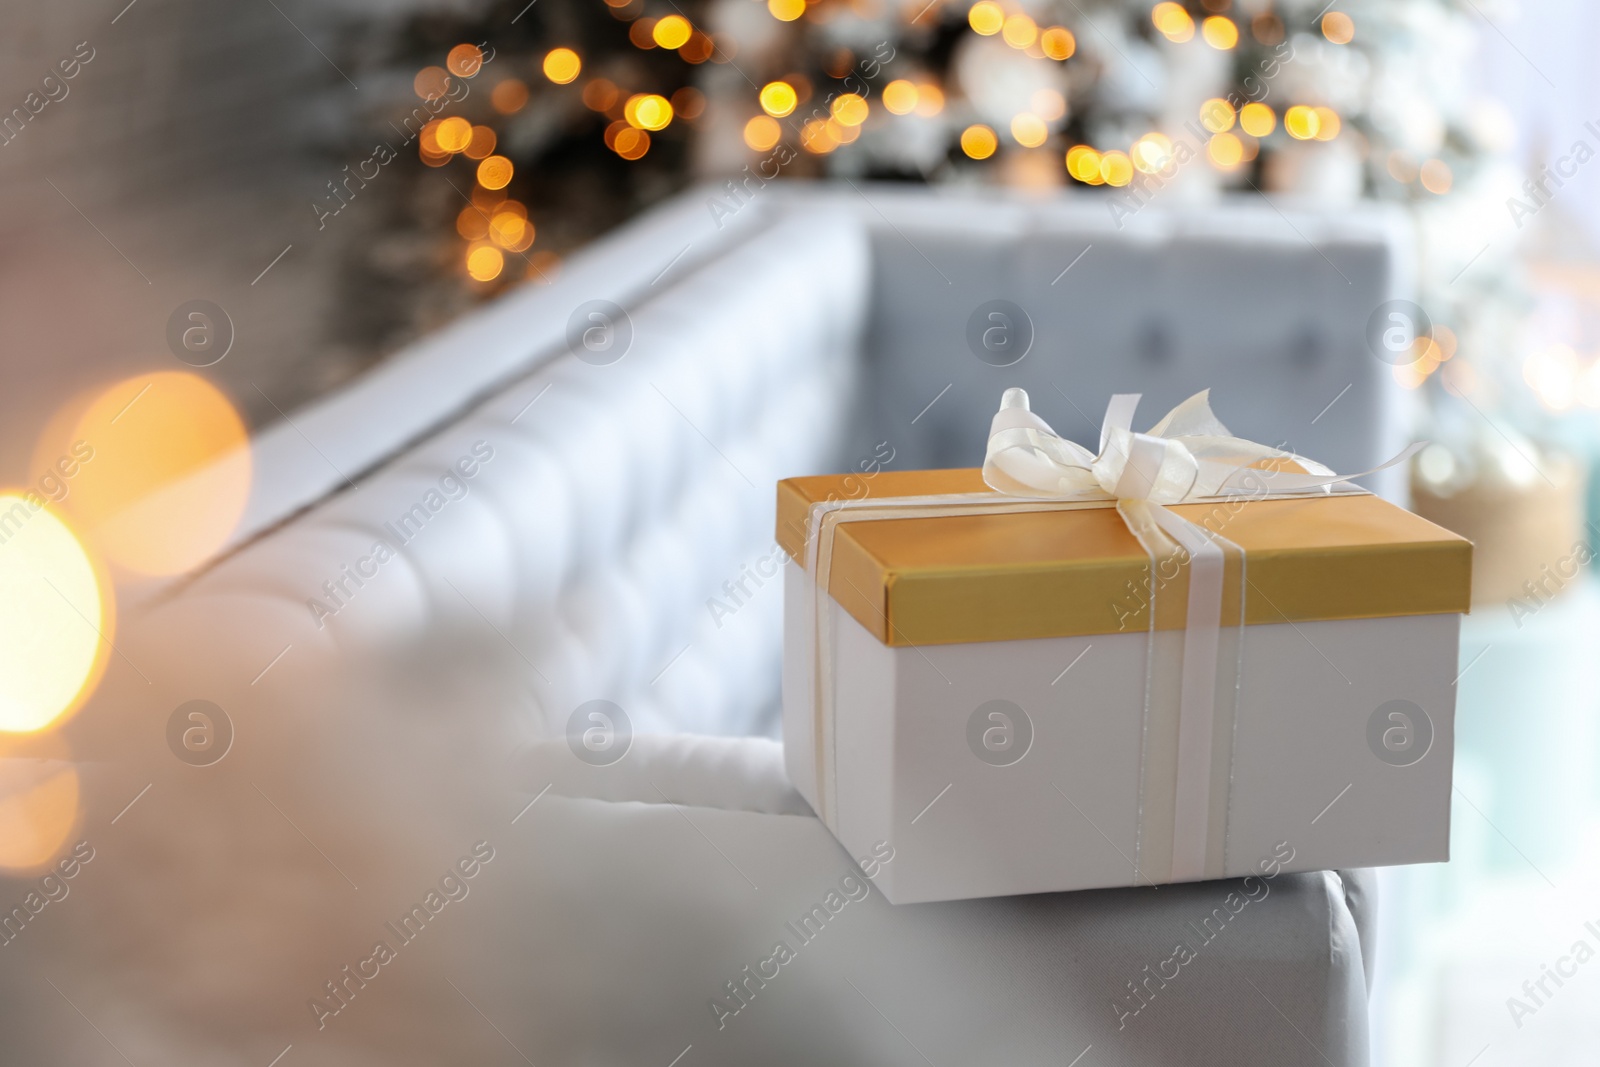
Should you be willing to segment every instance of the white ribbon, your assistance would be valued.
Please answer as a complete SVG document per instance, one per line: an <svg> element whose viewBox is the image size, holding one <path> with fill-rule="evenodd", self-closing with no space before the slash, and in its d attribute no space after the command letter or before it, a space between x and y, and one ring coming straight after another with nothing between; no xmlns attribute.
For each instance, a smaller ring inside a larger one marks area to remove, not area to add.
<svg viewBox="0 0 1600 1067"><path fill-rule="evenodd" d="M1136 870L1150 861L1162 881L1187 881L1223 874L1228 792L1215 789L1216 779L1230 775L1232 722L1241 665L1245 573L1243 549L1168 509L1165 504L1365 492L1346 482L1403 462L1423 446L1416 443L1389 461L1359 474L1341 475L1303 456L1233 436L1211 412L1206 391L1175 407L1146 434L1130 429L1139 394L1118 394L1108 403L1097 454L1060 436L1031 411L1023 389L1006 389L991 428L983 469L984 482L995 492L814 503L809 512L805 564L812 581L806 607L819 817L837 831L832 612L821 610L820 598L829 587L834 532L840 522L990 513L1115 507L1151 559L1147 662ZM1186 623L1177 646L1156 631L1157 566L1174 556L1189 563ZM1229 557L1235 558L1239 576L1238 615L1223 625L1224 583Z"/></svg>

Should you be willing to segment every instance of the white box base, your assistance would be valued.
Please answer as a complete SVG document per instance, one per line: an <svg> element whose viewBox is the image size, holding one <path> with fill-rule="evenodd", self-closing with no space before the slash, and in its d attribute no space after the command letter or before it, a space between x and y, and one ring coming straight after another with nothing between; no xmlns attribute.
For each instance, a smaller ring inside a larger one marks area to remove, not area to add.
<svg viewBox="0 0 1600 1067"><path fill-rule="evenodd" d="M896 854L875 879L889 901L904 903L1147 884L1150 876L1137 870L1146 634L1141 632L1007 642L886 647L826 595L819 606L834 616L836 835L852 856L868 855L877 842L889 842ZM1222 877L1261 874L1261 863L1292 848L1287 872L1447 860L1459 615L1448 614L1252 626L1245 628L1244 668L1232 737L1231 782L1216 783L1229 791ZM785 578L784 738L788 775L813 808L819 807L811 682L802 635L809 576L791 560ZM983 762L968 745L969 720L979 706L997 698L1018 704L1032 723L1032 747L1007 767ZM1380 759L1369 742L1369 723L1380 706L1397 698L1420 706L1431 725L1431 745L1405 767Z"/></svg>

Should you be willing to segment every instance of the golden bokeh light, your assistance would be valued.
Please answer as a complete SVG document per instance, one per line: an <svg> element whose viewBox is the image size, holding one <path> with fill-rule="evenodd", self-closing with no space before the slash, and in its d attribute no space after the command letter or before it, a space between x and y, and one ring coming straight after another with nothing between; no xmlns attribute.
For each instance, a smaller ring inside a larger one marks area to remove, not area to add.
<svg viewBox="0 0 1600 1067"><path fill-rule="evenodd" d="M35 874L55 865L81 824L83 815L79 774L64 741L52 734L26 737L0 738L0 870L11 875Z"/></svg>
<svg viewBox="0 0 1600 1067"><path fill-rule="evenodd" d="M1038 147L1044 144L1049 134L1048 126L1039 116L1030 112L1018 113L1011 121L1010 128L1013 137L1020 146L1031 148Z"/></svg>
<svg viewBox="0 0 1600 1067"><path fill-rule="evenodd" d="M463 151L470 143L472 136L472 126L466 119L459 117L451 117L440 121L434 132L434 140L440 150L447 153L457 153Z"/></svg>
<svg viewBox="0 0 1600 1067"><path fill-rule="evenodd" d="M1238 137L1228 132L1216 133L1208 142L1207 154L1212 163L1221 169L1228 170L1238 166L1244 157L1244 146Z"/></svg>
<svg viewBox="0 0 1600 1067"><path fill-rule="evenodd" d="M580 56L571 48L559 47L548 52L543 59L542 68L544 74L552 83L564 85L573 82L581 73L582 63Z"/></svg>
<svg viewBox="0 0 1600 1067"><path fill-rule="evenodd" d="M897 115L905 115L915 111L918 101L918 89L912 82L904 79L896 79L887 84L883 91L883 104L890 113Z"/></svg>
<svg viewBox="0 0 1600 1067"><path fill-rule="evenodd" d="M1000 32L1006 21L1004 12L1000 5L992 0L979 0L969 9L968 16L969 25L977 34L991 36Z"/></svg>
<svg viewBox="0 0 1600 1067"><path fill-rule="evenodd" d="M34 457L35 470L44 470L78 441L94 449L94 462L84 464L59 507L95 553L124 569L147 575L176 575L207 559L228 540L244 510L251 488L252 462L245 425L226 396L197 373L173 371L142 375L113 384L85 403L62 410L42 435Z"/></svg>
<svg viewBox="0 0 1600 1067"><path fill-rule="evenodd" d="M643 130L624 123L616 135L612 146L617 155L626 160L633 161L643 157L648 152L651 142L649 134Z"/></svg>
<svg viewBox="0 0 1600 1067"><path fill-rule="evenodd" d="M474 205L468 205L458 213L456 223L457 232L461 237L470 241L483 239L488 235L489 217L483 210Z"/></svg>
<svg viewBox="0 0 1600 1067"><path fill-rule="evenodd" d="M1182 43L1192 39L1195 29L1193 19L1181 4L1171 2L1163 2L1155 5L1151 13L1152 22L1156 29L1171 42Z"/></svg>
<svg viewBox="0 0 1600 1067"><path fill-rule="evenodd" d="M523 252L532 245L535 235L534 226L521 214L509 210L496 213L490 223L488 229L490 238L495 244L512 252Z"/></svg>
<svg viewBox="0 0 1600 1067"><path fill-rule="evenodd" d="M448 71L438 66L428 66L419 71L413 82L414 91L418 97L427 100L432 100L444 95L448 89L449 81Z"/></svg>
<svg viewBox="0 0 1600 1067"><path fill-rule="evenodd" d="M716 44L711 37L699 31L694 31L687 42L678 49L680 58L693 65L701 64L713 58L716 52Z"/></svg>
<svg viewBox="0 0 1600 1067"><path fill-rule="evenodd" d="M793 86L783 81L772 81L761 88L759 95L760 105L767 115L775 117L783 117L792 113L798 103L798 96Z"/></svg>
<svg viewBox="0 0 1600 1067"><path fill-rule="evenodd" d="M1342 126L1339 116L1331 108L1320 106L1313 109L1318 120L1318 128L1315 136L1318 141L1331 141L1338 136Z"/></svg>
<svg viewBox="0 0 1600 1067"><path fill-rule="evenodd" d="M481 70L483 63L483 53L479 47L470 43L462 43L453 47L447 55L446 65L450 73L463 78L472 78Z"/></svg>
<svg viewBox="0 0 1600 1067"><path fill-rule="evenodd" d="M607 79L597 78L587 83L582 90L582 100L586 107L598 112L606 112L614 105L620 93L616 85Z"/></svg>
<svg viewBox="0 0 1600 1067"><path fill-rule="evenodd" d="M829 134L840 145L853 143L860 137L862 128L858 126L845 126L830 118L827 122Z"/></svg>
<svg viewBox="0 0 1600 1067"><path fill-rule="evenodd" d="M1100 154L1090 146L1079 144L1069 149L1065 157L1067 171L1074 179L1089 184L1104 184L1100 172Z"/></svg>
<svg viewBox="0 0 1600 1067"><path fill-rule="evenodd" d="M941 87L934 83L927 82L918 84L917 89L918 95L915 114L925 117L937 116L943 109L945 101L945 95Z"/></svg>
<svg viewBox="0 0 1600 1067"><path fill-rule="evenodd" d="M1295 140L1309 140L1315 138L1320 127L1320 120L1313 108L1305 105L1293 105L1284 113L1284 129Z"/></svg>
<svg viewBox="0 0 1600 1067"><path fill-rule="evenodd" d="M965 155L976 160L982 160L991 157L998 148L998 140L993 130L986 125L976 124L967 127L960 136L960 146Z"/></svg>
<svg viewBox="0 0 1600 1067"><path fill-rule="evenodd" d="M669 100L657 94L635 94L629 98L624 107L624 118L632 126L638 129L650 131L659 131L669 125L673 117L673 110Z"/></svg>
<svg viewBox="0 0 1600 1067"><path fill-rule="evenodd" d="M806 12L806 0L768 0L767 6L770 14L779 21L791 22L800 18Z"/></svg>
<svg viewBox="0 0 1600 1067"><path fill-rule="evenodd" d="M867 102L862 96L854 93L844 93L834 99L830 107L832 118L840 125L846 127L855 127L860 125L866 120L869 110Z"/></svg>
<svg viewBox="0 0 1600 1067"><path fill-rule="evenodd" d="M75 708L104 657L111 613L108 609L109 586L96 571L86 549L65 522L33 491L0 493L0 601L6 608L0 615L0 732L24 732L42 729ZM85 471L100 453L94 452Z"/></svg>
<svg viewBox="0 0 1600 1067"><path fill-rule="evenodd" d="M492 155L479 162L476 174L478 182L488 189L503 189L509 184L514 172L513 163L507 158L500 155Z"/></svg>
<svg viewBox="0 0 1600 1067"><path fill-rule="evenodd" d="M746 124L743 131L743 138L746 145L757 151L768 151L776 145L782 136L781 128L776 120L766 115L758 115L751 118Z"/></svg>
<svg viewBox="0 0 1600 1067"><path fill-rule="evenodd" d="M491 92L491 104L495 110L501 114L514 114L527 104L530 94L528 87L522 80L515 78L508 78L497 83Z"/></svg>
<svg viewBox="0 0 1600 1067"><path fill-rule="evenodd" d="M688 42L693 34L693 28L687 19L679 15L673 14L659 19L652 28L652 36L658 46L667 49L676 50Z"/></svg>
<svg viewBox="0 0 1600 1067"><path fill-rule="evenodd" d="M1046 57L1054 60L1063 61L1071 57L1076 51L1076 38L1070 31L1060 26L1053 26L1043 31L1040 38L1040 46Z"/></svg>
<svg viewBox="0 0 1600 1067"><path fill-rule="evenodd" d="M1100 175L1105 183L1115 187L1125 186L1132 179L1134 171L1132 163L1126 154L1113 149L1101 155L1099 163Z"/></svg>
<svg viewBox="0 0 1600 1067"><path fill-rule="evenodd" d="M1164 170L1172 163L1174 158L1171 139L1158 132L1151 132L1143 136L1133 145L1130 155L1134 166L1139 170L1146 173L1156 173Z"/></svg>
<svg viewBox="0 0 1600 1067"><path fill-rule="evenodd" d="M492 281L500 275L504 267L504 256L500 250L490 245L480 245L471 249L467 255L466 266L469 276L480 282Z"/></svg>
<svg viewBox="0 0 1600 1067"><path fill-rule="evenodd" d="M1333 43L1340 44L1348 44L1354 37L1354 26L1353 21L1349 15L1338 11L1330 11L1322 17L1321 28L1326 39Z"/></svg>
<svg viewBox="0 0 1600 1067"><path fill-rule="evenodd" d="M1034 44L1038 37L1038 26L1029 15L1019 13L1006 18L1002 27L1002 37L1012 48L1025 49Z"/></svg>
<svg viewBox="0 0 1600 1067"><path fill-rule="evenodd" d="M651 50L657 47L653 35L655 18L643 17L637 19L630 24L629 31L630 42L635 46L643 50Z"/></svg>
<svg viewBox="0 0 1600 1067"><path fill-rule="evenodd" d="M1219 98L1211 98L1201 104L1199 115L1202 124L1210 133L1222 133L1232 129L1236 120L1234 108L1226 100Z"/></svg>
<svg viewBox="0 0 1600 1067"><path fill-rule="evenodd" d="M1233 21L1225 16L1213 15L1204 20L1201 28L1202 36L1208 45L1219 50L1230 50L1238 44L1239 35L1237 27Z"/></svg>
<svg viewBox="0 0 1600 1067"><path fill-rule="evenodd" d="M1272 132L1276 124L1276 116L1270 106L1258 102L1244 104L1239 113L1239 124L1244 133L1257 138L1264 137Z"/></svg>
<svg viewBox="0 0 1600 1067"><path fill-rule="evenodd" d="M802 147L813 154L824 155L832 152L838 147L839 142L834 132L836 125L827 120L818 118L807 121L802 128L800 139Z"/></svg>
<svg viewBox="0 0 1600 1067"><path fill-rule="evenodd" d="M701 91L691 86L684 86L675 91L669 99L675 116L687 120L693 120L703 113L706 101L705 96Z"/></svg>
<svg viewBox="0 0 1600 1067"><path fill-rule="evenodd" d="M497 145L497 136L491 127L479 125L471 127L471 135L468 143L461 153L471 159L480 160L491 154Z"/></svg>

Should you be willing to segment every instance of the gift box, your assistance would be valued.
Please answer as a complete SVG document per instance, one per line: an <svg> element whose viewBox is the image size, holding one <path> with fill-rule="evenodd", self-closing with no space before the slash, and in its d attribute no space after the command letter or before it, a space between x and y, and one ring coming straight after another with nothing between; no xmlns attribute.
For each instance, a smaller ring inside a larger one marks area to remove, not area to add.
<svg viewBox="0 0 1600 1067"><path fill-rule="evenodd" d="M796 787L852 856L893 853L876 878L888 901L904 903L1447 860L1459 620L1470 604L1471 543L1356 487L1316 463L1230 437L1200 396L1145 435L1127 431L1132 405L1114 400L1098 456L1055 437L1013 389L996 420L984 469L791 478L778 484L778 540L786 552L783 729L787 769Z"/></svg>

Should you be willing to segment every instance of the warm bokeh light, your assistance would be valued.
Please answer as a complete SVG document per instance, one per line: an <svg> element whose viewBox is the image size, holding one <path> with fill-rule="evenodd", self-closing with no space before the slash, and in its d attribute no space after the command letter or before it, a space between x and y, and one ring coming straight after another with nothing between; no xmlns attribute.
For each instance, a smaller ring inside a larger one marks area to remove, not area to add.
<svg viewBox="0 0 1600 1067"><path fill-rule="evenodd" d="M1202 36L1208 45L1219 50L1228 50L1237 46L1239 35L1237 27L1233 21L1224 16L1215 15L1205 18L1201 28Z"/></svg>
<svg viewBox="0 0 1600 1067"><path fill-rule="evenodd" d="M495 214L488 227L488 235L495 244L512 252L522 252L532 245L535 235L534 226L523 215L513 211L502 211Z"/></svg>
<svg viewBox="0 0 1600 1067"><path fill-rule="evenodd" d="M615 103L620 93L616 85L607 79L597 78L587 83L582 90L582 100L586 107L602 113L610 109Z"/></svg>
<svg viewBox="0 0 1600 1067"><path fill-rule="evenodd" d="M768 0L767 6L770 14L779 21L790 22L797 20L806 12L806 0Z"/></svg>
<svg viewBox="0 0 1600 1067"><path fill-rule="evenodd" d="M471 159L480 160L491 154L497 145L497 136L491 127L479 125L471 127L471 136L469 142L461 153Z"/></svg>
<svg viewBox="0 0 1600 1067"><path fill-rule="evenodd" d="M491 281L499 276L504 266L504 256L499 249L489 245L481 245L469 250L466 262L468 274L475 280L481 282Z"/></svg>
<svg viewBox="0 0 1600 1067"><path fill-rule="evenodd" d="M976 124L965 128L960 137L960 146L965 155L976 160L986 159L994 154L998 146L998 140L993 130L986 125Z"/></svg>
<svg viewBox="0 0 1600 1067"><path fill-rule="evenodd" d="M1282 20L1272 11L1257 13L1251 20L1251 29L1252 35L1258 43L1271 47L1283 42L1285 30Z"/></svg>
<svg viewBox="0 0 1600 1067"><path fill-rule="evenodd" d="M1420 181L1424 188L1431 193L1441 195L1449 192L1453 184L1453 175L1448 165L1439 159L1431 159L1422 164L1420 171Z"/></svg>
<svg viewBox="0 0 1600 1067"><path fill-rule="evenodd" d="M743 138L747 146L757 151L767 151L774 147L781 138L781 128L776 120L766 115L759 115L751 118L744 127Z"/></svg>
<svg viewBox="0 0 1600 1067"><path fill-rule="evenodd" d="M1152 10L1152 23L1167 39L1175 43L1182 43L1192 39L1194 32L1194 23L1192 17L1180 4L1172 2L1157 3Z"/></svg>
<svg viewBox="0 0 1600 1067"><path fill-rule="evenodd" d="M833 131L835 127L830 121L818 118L807 121L802 128L800 139L802 147L813 154L824 155L832 152L838 147L839 142Z"/></svg>
<svg viewBox="0 0 1600 1067"><path fill-rule="evenodd" d="M1199 115L1202 125L1211 133L1222 133L1232 129L1236 120L1234 108L1226 100L1219 98L1210 98L1201 105Z"/></svg>
<svg viewBox="0 0 1600 1067"><path fill-rule="evenodd" d="M842 125L833 119L828 119L827 124L830 137L840 145L853 143L861 136L861 126L848 126Z"/></svg>
<svg viewBox="0 0 1600 1067"><path fill-rule="evenodd" d="M1135 142L1130 153L1131 160L1137 169L1146 173L1157 173L1167 168L1174 159L1171 139L1158 132L1152 132L1145 135Z"/></svg>
<svg viewBox="0 0 1600 1067"><path fill-rule="evenodd" d="M1258 138L1266 136L1272 132L1276 124L1276 115L1268 105L1257 102L1244 104L1239 113L1239 126L1245 133Z"/></svg>
<svg viewBox="0 0 1600 1067"><path fill-rule="evenodd" d="M904 79L896 79L887 84L883 91L883 102L886 109L894 115L906 115L915 110L918 102L918 90L912 82Z"/></svg>
<svg viewBox="0 0 1600 1067"><path fill-rule="evenodd" d="M631 161L641 158L648 152L651 141L648 132L625 123L616 135L611 148L622 158Z"/></svg>
<svg viewBox="0 0 1600 1067"><path fill-rule="evenodd" d="M1341 129L1342 124L1340 118L1331 108L1320 106L1313 109L1318 121L1318 128L1315 136L1318 141L1328 141L1337 137Z"/></svg>
<svg viewBox="0 0 1600 1067"><path fill-rule="evenodd" d="M1034 20L1028 15L1019 13L1006 18L1002 27L1002 37L1012 48L1025 49L1034 44L1038 37L1038 28Z"/></svg>
<svg viewBox="0 0 1600 1067"><path fill-rule="evenodd" d="M82 544L63 520L32 490L0 493L0 601L6 608L0 615L0 731L15 732L41 730L76 705L107 647L102 637L109 627L105 587Z"/></svg>
<svg viewBox="0 0 1600 1067"><path fill-rule="evenodd" d="M577 78L581 72L582 62L578 54L570 48L560 47L548 52L543 59L542 70L546 77L554 83L563 85L568 84Z"/></svg>
<svg viewBox="0 0 1600 1067"><path fill-rule="evenodd" d="M527 104L530 94L528 86L518 78L507 78L496 84L491 93L491 104L498 113L505 114L514 114Z"/></svg>
<svg viewBox="0 0 1600 1067"><path fill-rule="evenodd" d="M969 26L980 35L991 36L1000 32L1006 20L1004 12L1000 5L992 0L979 0L969 9L968 16Z"/></svg>
<svg viewBox="0 0 1600 1067"><path fill-rule="evenodd" d="M488 235L489 218L484 211L476 206L470 205L461 210L457 215L456 228L459 235L463 238L469 240L480 240Z"/></svg>
<svg viewBox="0 0 1600 1067"><path fill-rule="evenodd" d="M784 117L793 112L798 103L798 97L794 87L783 81L768 82L760 91L759 96L760 105L767 114L774 117Z"/></svg>
<svg viewBox="0 0 1600 1067"><path fill-rule="evenodd" d="M678 49L680 58L693 65L701 64L713 58L716 52L716 45L711 37L699 31L693 31L688 41Z"/></svg>
<svg viewBox="0 0 1600 1067"><path fill-rule="evenodd" d="M1079 144L1069 149L1065 157L1067 171L1074 179L1089 184L1104 184L1100 172L1100 154L1090 146Z"/></svg>
<svg viewBox="0 0 1600 1067"><path fill-rule="evenodd" d="M701 91L691 86L684 86L675 91L670 98L674 116L686 120L694 120L703 113L706 101L705 96Z"/></svg>
<svg viewBox="0 0 1600 1067"><path fill-rule="evenodd" d="M840 126L855 127L860 125L867 119L869 108L866 100L858 94L846 93L840 95L833 100L830 108L832 117Z"/></svg>
<svg viewBox="0 0 1600 1067"><path fill-rule="evenodd" d="M1013 118L1010 125L1011 134L1020 146L1031 148L1038 147L1044 144L1049 134L1047 124L1038 116L1030 112L1022 112Z"/></svg>
<svg viewBox="0 0 1600 1067"><path fill-rule="evenodd" d="M1338 44L1348 44L1354 37L1354 26L1353 21L1349 15L1338 11L1331 11L1323 16L1321 23L1321 30L1328 41Z"/></svg>
<svg viewBox="0 0 1600 1067"><path fill-rule="evenodd" d="M136 376L110 386L79 407L75 404L57 415L41 437L34 458L34 469L43 472L80 441L95 451L93 461L82 465L59 507L93 552L127 570L148 575L176 575L207 559L226 542L241 516L251 491L252 463L246 427L228 398L197 373L171 371Z"/></svg>
<svg viewBox="0 0 1600 1067"><path fill-rule="evenodd" d="M629 98L624 107L624 118L633 127L652 132L662 130L671 123L673 116L672 104L666 98L657 94L636 94Z"/></svg>
<svg viewBox="0 0 1600 1067"><path fill-rule="evenodd" d="M934 83L927 82L918 84L917 89L918 96L916 106L916 114L925 117L935 116L942 112L945 101L945 95L942 88Z"/></svg>
<svg viewBox="0 0 1600 1067"><path fill-rule="evenodd" d="M1053 88L1042 88L1034 92L1030 98L1031 110L1041 118L1048 122L1053 122L1065 117L1067 110L1066 100L1062 93Z"/></svg>
<svg viewBox="0 0 1600 1067"><path fill-rule="evenodd" d="M1208 158L1218 167L1225 170L1231 169L1239 165L1244 155L1244 148L1239 138L1230 132L1216 133L1208 143L1207 150Z"/></svg>
<svg viewBox="0 0 1600 1067"><path fill-rule="evenodd" d="M1101 155L1099 162L1100 175L1105 183L1115 187L1125 186L1132 179L1134 168L1128 156L1120 151L1112 150Z"/></svg>
<svg viewBox="0 0 1600 1067"><path fill-rule="evenodd" d="M413 82L413 87L417 96L425 100L432 100L444 95L448 89L449 81L448 71L438 66L428 66L419 71Z"/></svg>
<svg viewBox="0 0 1600 1067"><path fill-rule="evenodd" d="M82 807L79 775L65 742L53 735L0 738L0 873L23 875L40 871L58 860L82 822Z"/></svg>
<svg viewBox="0 0 1600 1067"><path fill-rule="evenodd" d="M479 162L476 175L478 182L486 188L494 190L506 188L512 178L514 170L512 162L506 156L492 155Z"/></svg>
<svg viewBox="0 0 1600 1067"><path fill-rule="evenodd" d="M1076 51L1076 40L1073 34L1064 27L1054 26L1047 29L1041 34L1040 41L1041 49L1047 57L1054 60L1063 61L1071 57Z"/></svg>
<svg viewBox="0 0 1600 1067"><path fill-rule="evenodd" d="M483 63L483 53L479 47L470 43L462 43L453 47L447 55L446 65L450 73L463 78L472 78L481 70Z"/></svg>
<svg viewBox="0 0 1600 1067"><path fill-rule="evenodd" d="M1307 140L1315 138L1320 126L1319 118L1313 108L1305 105L1293 105L1284 113L1284 129L1291 137L1298 140Z"/></svg>
<svg viewBox="0 0 1600 1067"><path fill-rule="evenodd" d="M472 126L465 118L451 117L440 121L434 132L435 141L441 151L449 153L462 152L469 144L472 137Z"/></svg>
<svg viewBox="0 0 1600 1067"><path fill-rule="evenodd" d="M631 23L629 29L629 39L634 46L643 50L651 50L657 47L653 35L655 18L641 17Z"/></svg>
<svg viewBox="0 0 1600 1067"><path fill-rule="evenodd" d="M693 33L693 28L686 18L675 14L663 17L656 22L652 30L652 35L657 45L666 49L676 50L688 42Z"/></svg>

